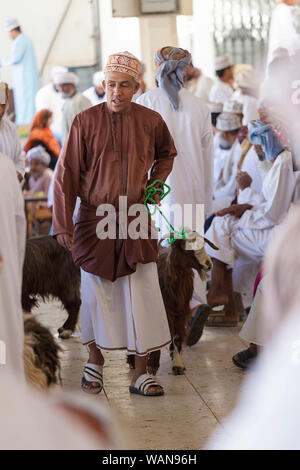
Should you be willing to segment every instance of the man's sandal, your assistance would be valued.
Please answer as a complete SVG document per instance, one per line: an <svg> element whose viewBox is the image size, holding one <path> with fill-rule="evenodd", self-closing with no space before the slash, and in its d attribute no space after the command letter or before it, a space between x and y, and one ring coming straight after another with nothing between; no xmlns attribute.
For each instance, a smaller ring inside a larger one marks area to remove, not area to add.
<svg viewBox="0 0 300 470"><path fill-rule="evenodd" d="M241 351L234 356L232 358L233 363L238 367L244 369L248 369L253 363L258 355L254 353L253 352L250 347L248 349Z"/></svg>
<svg viewBox="0 0 300 470"><path fill-rule="evenodd" d="M194 316L189 320L186 338L186 344L190 347L196 344L200 339L202 335L205 323L209 315L212 314L212 310L210 306L203 304L197 310Z"/></svg>
<svg viewBox="0 0 300 470"><path fill-rule="evenodd" d="M130 386L129 389L130 393L135 394L137 394L145 396L160 396L164 395L164 391L161 387L156 381L150 374L144 374L139 377L138 378L135 383L135 386ZM158 392L148 392L148 389L152 387L157 388L159 388L160 389L156 391Z"/></svg>
<svg viewBox="0 0 300 470"><path fill-rule="evenodd" d="M98 365L90 363L86 363L84 370L82 379L81 383L81 387L83 391L89 394L99 394L101 391L103 387L103 366ZM95 382L99 384L100 385L94 386L91 385L92 381L93 382ZM87 388L83 386L86 384L90 384L90 388Z"/></svg>

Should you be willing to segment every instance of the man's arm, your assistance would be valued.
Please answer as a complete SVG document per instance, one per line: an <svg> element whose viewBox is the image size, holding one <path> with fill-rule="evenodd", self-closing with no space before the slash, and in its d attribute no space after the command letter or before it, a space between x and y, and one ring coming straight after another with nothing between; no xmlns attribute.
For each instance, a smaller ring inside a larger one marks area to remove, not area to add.
<svg viewBox="0 0 300 470"><path fill-rule="evenodd" d="M58 241L63 245L70 248L70 244L73 240L74 225L72 219L77 197L80 191L80 174L83 164L85 153L86 151L81 129L81 123L78 115L72 124L68 138L65 144L58 162L54 183L53 206L53 234L57 236Z"/></svg>

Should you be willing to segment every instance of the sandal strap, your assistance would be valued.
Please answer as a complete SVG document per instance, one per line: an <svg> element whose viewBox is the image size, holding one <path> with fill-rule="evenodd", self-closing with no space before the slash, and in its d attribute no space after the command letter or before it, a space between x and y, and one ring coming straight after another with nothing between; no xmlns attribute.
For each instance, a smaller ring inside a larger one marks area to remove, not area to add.
<svg viewBox="0 0 300 470"><path fill-rule="evenodd" d="M90 363L87 363L84 368L84 377L87 381L92 382L96 382L102 385L103 385L103 366L98 365Z"/></svg>
<svg viewBox="0 0 300 470"><path fill-rule="evenodd" d="M156 387L160 386L153 377L149 374L143 374L136 380L135 387L137 388L144 393L150 388L148 387L156 386Z"/></svg>

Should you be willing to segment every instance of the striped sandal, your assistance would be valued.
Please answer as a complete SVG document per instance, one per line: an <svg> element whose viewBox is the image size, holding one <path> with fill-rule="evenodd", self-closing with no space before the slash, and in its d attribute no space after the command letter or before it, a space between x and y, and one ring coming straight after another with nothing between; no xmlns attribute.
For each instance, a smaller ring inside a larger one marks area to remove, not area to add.
<svg viewBox="0 0 300 470"><path fill-rule="evenodd" d="M85 392L89 394L99 394L101 391L103 387L103 366L98 365L90 363L86 363L84 370L82 379L81 384L81 389ZM93 382L95 382L99 384L100 385L94 386L91 385L92 381ZM87 388L83 386L86 384L90 384L90 388Z"/></svg>
<svg viewBox="0 0 300 470"><path fill-rule="evenodd" d="M156 381L150 374L142 374L136 381L134 386L130 386L129 389L130 393L135 394L137 394L145 396L160 396L164 395L164 391L161 387ZM148 389L152 387L156 387L158 388L157 392L148 392Z"/></svg>

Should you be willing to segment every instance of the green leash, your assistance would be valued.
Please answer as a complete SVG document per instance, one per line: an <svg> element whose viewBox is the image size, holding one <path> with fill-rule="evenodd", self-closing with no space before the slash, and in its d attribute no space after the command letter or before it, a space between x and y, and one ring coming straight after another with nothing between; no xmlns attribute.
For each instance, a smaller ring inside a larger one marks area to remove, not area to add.
<svg viewBox="0 0 300 470"><path fill-rule="evenodd" d="M185 239L187 238L185 234L183 229L180 231L176 231L170 222L165 216L157 204L154 198L156 194L159 194L161 202L171 191L171 187L161 180L157 179L153 183L146 187L144 203L145 208L148 213L151 217L158 211L163 218L166 222L172 233L171 237L167 240L169 245L173 243L179 238ZM165 193L163 189L154 187L158 183L162 184L163 188L164 187L168 189ZM154 210L152 214L148 207L149 202L154 205ZM160 232L160 227L156 229ZM176 233L177 237L174 237Z"/></svg>

